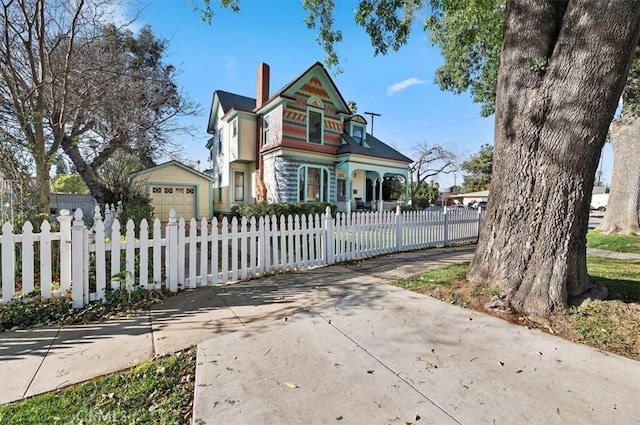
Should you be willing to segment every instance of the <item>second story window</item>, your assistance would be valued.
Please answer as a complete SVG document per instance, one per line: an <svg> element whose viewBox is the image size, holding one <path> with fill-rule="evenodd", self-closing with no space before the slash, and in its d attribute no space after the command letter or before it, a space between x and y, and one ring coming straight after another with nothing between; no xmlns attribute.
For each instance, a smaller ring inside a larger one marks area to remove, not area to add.
<svg viewBox="0 0 640 425"><path fill-rule="evenodd" d="M263 125L262 131L263 133L263 137L262 144L265 145L269 143L269 121L270 117L271 116L267 115L263 117L263 121L262 125Z"/></svg>
<svg viewBox="0 0 640 425"><path fill-rule="evenodd" d="M321 100L315 97L310 97L307 102L307 143L323 144L324 130L323 126L324 118L324 106Z"/></svg>
<svg viewBox="0 0 640 425"><path fill-rule="evenodd" d="M222 130L218 132L218 138L217 151L218 155L222 155L223 151L222 152L223 147L223 143Z"/></svg>
<svg viewBox="0 0 640 425"><path fill-rule="evenodd" d="M235 137L238 135L238 120L237 118L232 121L232 136Z"/></svg>
<svg viewBox="0 0 640 425"><path fill-rule="evenodd" d="M323 119L323 113L312 109L308 109L307 131L307 139L309 143L323 144L322 143L323 127L322 123Z"/></svg>

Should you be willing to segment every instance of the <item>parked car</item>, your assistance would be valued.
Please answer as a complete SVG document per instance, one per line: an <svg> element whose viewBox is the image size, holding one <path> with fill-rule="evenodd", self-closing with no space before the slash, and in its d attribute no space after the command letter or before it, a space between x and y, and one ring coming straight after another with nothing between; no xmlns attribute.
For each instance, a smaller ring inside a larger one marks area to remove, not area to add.
<svg viewBox="0 0 640 425"><path fill-rule="evenodd" d="M488 209L487 208L487 201L479 201L481 202L477 202L475 208L482 208L484 210Z"/></svg>

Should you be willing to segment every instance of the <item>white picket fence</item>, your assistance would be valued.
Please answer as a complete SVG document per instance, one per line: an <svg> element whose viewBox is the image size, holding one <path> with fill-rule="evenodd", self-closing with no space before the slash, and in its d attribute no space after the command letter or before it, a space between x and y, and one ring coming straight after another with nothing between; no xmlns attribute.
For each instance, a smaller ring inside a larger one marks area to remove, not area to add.
<svg viewBox="0 0 640 425"><path fill-rule="evenodd" d="M80 308L95 299L104 299L108 284L111 289L138 286L149 289L165 287L172 291L244 280L276 272L300 270L383 254L473 241L477 239L483 216L480 210L423 211L401 212L399 207L394 211L339 213L332 218L329 208L324 215L265 217L239 220L191 219L188 223L181 217L178 221L172 209L169 222L163 227L157 218L150 227L144 219L137 230L130 219L122 230L117 219L109 223L110 230L105 231L105 222L96 206L93 228L88 229L83 220L82 211L77 208L73 217L64 209L58 219L60 231L52 232L49 222L43 222L39 233L35 233L31 223L25 223L21 233L15 233L11 222L4 222L0 237L1 291L0 304L10 301L18 291L26 295L37 289L43 298L71 293L74 308Z"/></svg>

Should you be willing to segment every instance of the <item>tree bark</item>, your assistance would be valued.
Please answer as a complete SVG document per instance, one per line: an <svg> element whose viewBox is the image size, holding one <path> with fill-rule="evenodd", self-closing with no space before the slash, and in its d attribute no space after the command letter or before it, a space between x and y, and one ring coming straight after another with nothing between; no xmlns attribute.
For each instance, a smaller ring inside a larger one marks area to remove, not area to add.
<svg viewBox="0 0 640 425"><path fill-rule="evenodd" d="M91 194L96 200L98 204L103 205L113 201L110 197L111 193L105 186L97 174L95 169L87 164L80 152L77 145L67 138L63 138L61 145L66 155L73 163L76 170L82 177Z"/></svg>
<svg viewBox="0 0 640 425"><path fill-rule="evenodd" d="M591 286L586 267L586 237L590 198L601 149L623 88L640 31L640 2L572 0L568 2L529 0L508 1L505 13L505 29L497 86L494 151L494 172L486 219L481 232L476 254L468 272L468 280L499 285L514 310L534 316L546 316L567 302L568 297L582 293Z"/></svg>
<svg viewBox="0 0 640 425"><path fill-rule="evenodd" d="M610 136L614 155L613 172L607 210L598 229L605 233L616 233L640 235L640 117L634 116L623 116L620 120L614 121L610 128Z"/></svg>

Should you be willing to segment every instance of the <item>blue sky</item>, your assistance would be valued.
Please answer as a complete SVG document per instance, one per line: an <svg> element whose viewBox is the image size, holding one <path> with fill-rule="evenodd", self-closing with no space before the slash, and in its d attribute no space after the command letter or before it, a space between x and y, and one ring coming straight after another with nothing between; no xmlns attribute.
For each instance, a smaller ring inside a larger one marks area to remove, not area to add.
<svg viewBox="0 0 640 425"><path fill-rule="evenodd" d="M175 141L183 146L182 156L192 161L201 160L201 169L205 168L207 153L204 146L208 137L206 127L213 91L219 89L255 98L257 67L263 61L271 67L270 94L274 93L314 63L324 59L324 53L315 40L316 32L307 28L303 20L306 15L299 0L241 0L239 14L226 9L218 10L211 26L202 22L198 13L191 10L190 0L154 0L145 5L137 25L149 24L158 36L168 40L169 46L166 62L176 66L181 72L178 81L185 94L201 106L202 114L184 121L197 129L196 134L176 137ZM456 95L441 91L433 82L436 68L444 62L438 49L430 45L419 21L415 27L408 44L396 52L376 57L365 31L353 23L354 1L336 1L336 27L343 31L343 41L337 47L344 73L332 76L343 97L357 102L359 114L368 111L382 114L374 120L374 135L410 157L414 156L414 148L418 143L439 144L455 152L463 159L478 151L482 144L493 143L493 117L481 118L479 106L473 103L469 94ZM611 172L611 148L606 146L604 155L603 180L609 183ZM444 175L435 179L444 187L453 185L454 175ZM459 185L463 177L459 171L455 179Z"/></svg>

